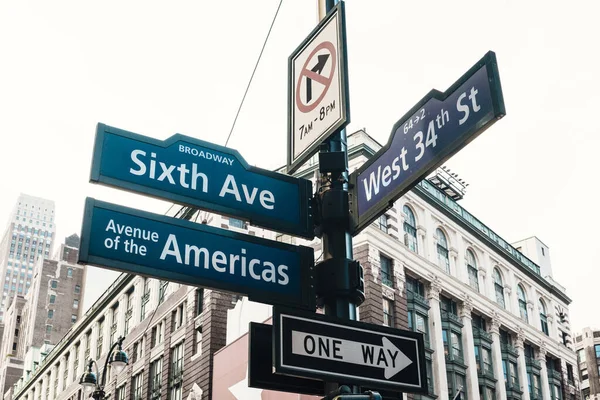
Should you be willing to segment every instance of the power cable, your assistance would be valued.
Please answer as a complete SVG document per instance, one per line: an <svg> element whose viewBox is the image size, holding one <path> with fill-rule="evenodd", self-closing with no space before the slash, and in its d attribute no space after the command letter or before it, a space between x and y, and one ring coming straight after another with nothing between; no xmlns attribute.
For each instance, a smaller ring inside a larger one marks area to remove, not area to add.
<svg viewBox="0 0 600 400"><path fill-rule="evenodd" d="M238 109L235 117L230 131L224 146L227 146L228 143L232 134L239 115L252 81L260 61L265 48L279 11L282 4L283 0L280 0L279 4L276 11L265 39L254 68L247 86Z"/></svg>

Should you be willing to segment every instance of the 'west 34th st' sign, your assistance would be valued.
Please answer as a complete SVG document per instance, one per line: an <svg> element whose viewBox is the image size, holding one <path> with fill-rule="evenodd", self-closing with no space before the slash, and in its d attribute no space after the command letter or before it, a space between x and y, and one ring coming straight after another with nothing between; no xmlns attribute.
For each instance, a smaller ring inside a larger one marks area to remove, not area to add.
<svg viewBox="0 0 600 400"><path fill-rule="evenodd" d="M310 181L250 166L236 150L177 134L163 141L104 125L98 123L90 181L99 183L247 220L258 226L307 238L314 238L310 206L312 186Z"/></svg>
<svg viewBox="0 0 600 400"><path fill-rule="evenodd" d="M505 115L505 109L495 54L490 51L444 93L433 90L418 103L394 125L388 143L367 162L351 175L350 179L353 187L354 207L352 211L353 221L353 234L357 234L385 211L401 196L433 170Z"/></svg>
<svg viewBox="0 0 600 400"><path fill-rule="evenodd" d="M290 245L213 227L124 207L88 198L86 201L78 262L187 284L203 286L247 295L252 300L269 304L280 304L314 310L315 302L313 276L314 261L312 248Z"/></svg>

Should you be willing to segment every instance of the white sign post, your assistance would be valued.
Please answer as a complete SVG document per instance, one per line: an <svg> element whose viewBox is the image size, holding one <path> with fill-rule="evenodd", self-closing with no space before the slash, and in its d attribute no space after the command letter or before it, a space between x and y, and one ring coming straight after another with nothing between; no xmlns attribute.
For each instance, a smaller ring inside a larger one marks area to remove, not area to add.
<svg viewBox="0 0 600 400"><path fill-rule="evenodd" d="M349 123L349 113L347 89L347 62L345 48L345 24L343 2L339 2L289 58L289 97L288 156L288 174L294 171L317 151L320 144L338 129Z"/></svg>

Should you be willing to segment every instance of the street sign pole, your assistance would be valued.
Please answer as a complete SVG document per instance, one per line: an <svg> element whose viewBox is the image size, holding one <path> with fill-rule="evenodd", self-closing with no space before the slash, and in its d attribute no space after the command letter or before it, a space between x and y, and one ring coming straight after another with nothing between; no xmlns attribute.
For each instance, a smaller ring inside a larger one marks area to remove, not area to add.
<svg viewBox="0 0 600 400"><path fill-rule="evenodd" d="M364 286L362 282L362 272L360 266L353 260L352 237L349 227L348 175L348 160L346 136L346 130L342 127L321 145L319 156L320 180L320 189L317 197L320 205L320 218L322 254L323 261L317 265L317 295L326 315L349 320L356 320L356 308L364 299ZM334 8L338 0L318 0L319 11L323 9L322 5L325 3L325 11L328 12ZM337 389L339 383L333 382L325 382L325 394L331 393ZM341 27L345 37L345 26Z"/></svg>

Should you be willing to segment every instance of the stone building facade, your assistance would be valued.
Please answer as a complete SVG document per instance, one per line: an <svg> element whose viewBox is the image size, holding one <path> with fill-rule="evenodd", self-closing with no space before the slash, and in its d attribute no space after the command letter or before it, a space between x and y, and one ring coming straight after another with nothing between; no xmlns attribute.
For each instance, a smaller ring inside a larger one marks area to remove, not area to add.
<svg viewBox="0 0 600 400"><path fill-rule="evenodd" d="M514 247L428 181L423 181L400 199L380 218L354 238L354 256L364 268L366 300L357 310L361 321L422 332L425 336L428 391L426 395L404 395L410 399L452 399L460 393L462 399L475 400L505 399L548 400L579 399L579 376L573 372L577 365L568 318L569 298L562 287L543 271L551 271L549 259L539 260L549 254L541 241L521 241ZM212 359L214 352L225 345L228 327L227 312L237 300L235 295L123 274L117 280L47 356L38 369L18 384L10 398L31 400L80 399L82 395L78 379L85 369L85 360L96 359L102 367L110 346L120 334L125 336L124 346L130 357L130 364L120 376L108 375L106 392L115 400L211 398ZM314 245L316 260L320 251L317 239L309 243L292 237L256 229L238 220L199 213L195 220L289 243ZM381 147L362 130L348 137L351 170L355 169ZM313 158L297 174L312 180L318 167ZM244 334L238 325L234 331Z"/></svg>
<svg viewBox="0 0 600 400"><path fill-rule="evenodd" d="M575 335L575 347L577 355L577 359L578 365L577 372L581 381L581 391L583 400L596 400L600 399L600 330L598 330L587 327Z"/></svg>

